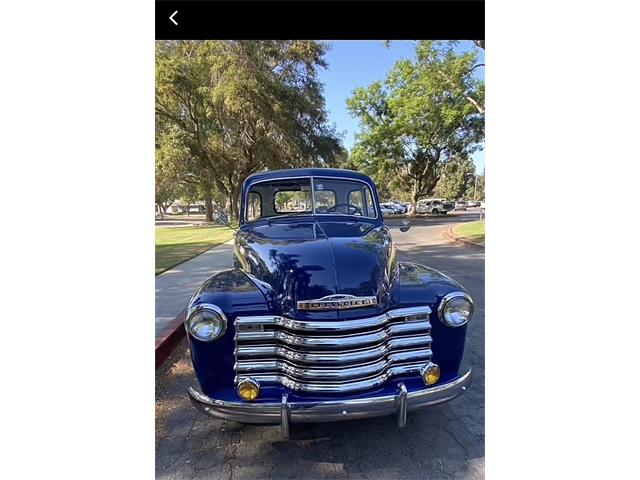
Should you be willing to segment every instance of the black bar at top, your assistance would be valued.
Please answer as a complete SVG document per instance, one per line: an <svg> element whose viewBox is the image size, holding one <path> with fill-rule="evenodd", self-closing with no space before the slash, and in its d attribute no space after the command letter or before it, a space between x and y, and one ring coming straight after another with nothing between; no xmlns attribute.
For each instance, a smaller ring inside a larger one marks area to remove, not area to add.
<svg viewBox="0 0 640 480"><path fill-rule="evenodd" d="M484 0L397 0L393 1L383 0L365 2L360 0L324 1L316 0L296 1L218 0L214 1L168 0L156 2L156 39L162 40L181 39L315 39L322 40L345 39L476 39L484 39ZM177 10L174 16L177 26L168 18Z"/></svg>

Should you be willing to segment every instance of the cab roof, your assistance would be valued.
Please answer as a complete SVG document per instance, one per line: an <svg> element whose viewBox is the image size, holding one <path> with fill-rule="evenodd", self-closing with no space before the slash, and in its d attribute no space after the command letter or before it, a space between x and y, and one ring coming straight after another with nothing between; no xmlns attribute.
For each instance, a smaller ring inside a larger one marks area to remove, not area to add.
<svg viewBox="0 0 640 480"><path fill-rule="evenodd" d="M350 179L357 179L374 185L370 177L362 173L353 170L329 168L298 168L296 169L274 170L256 173L249 176L245 181L245 188L254 183L269 180L297 177L332 177Z"/></svg>

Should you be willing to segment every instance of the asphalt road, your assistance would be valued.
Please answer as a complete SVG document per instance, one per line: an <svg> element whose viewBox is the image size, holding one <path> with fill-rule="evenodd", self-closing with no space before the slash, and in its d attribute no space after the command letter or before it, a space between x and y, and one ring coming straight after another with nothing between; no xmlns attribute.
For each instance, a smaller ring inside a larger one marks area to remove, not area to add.
<svg viewBox="0 0 640 480"><path fill-rule="evenodd" d="M478 213L469 211L440 217L413 220L411 229L404 233L392 228L400 259L424 264L436 268L458 280L467 288L475 300L476 312L468 327L467 343L463 364L474 369L474 381L468 391L457 399L425 410L409 413L406 427L398 430L391 417L334 423L293 426L291 440L280 439L279 427L243 425L209 418L196 411L188 401L186 391L189 385L196 383L185 342L181 343L156 376L157 421L156 477L160 479L225 479L336 478L381 479L405 478L416 479L484 479L484 250L476 247L450 243L443 236L444 231L453 223L478 219ZM389 219L389 227L397 226L401 220Z"/></svg>

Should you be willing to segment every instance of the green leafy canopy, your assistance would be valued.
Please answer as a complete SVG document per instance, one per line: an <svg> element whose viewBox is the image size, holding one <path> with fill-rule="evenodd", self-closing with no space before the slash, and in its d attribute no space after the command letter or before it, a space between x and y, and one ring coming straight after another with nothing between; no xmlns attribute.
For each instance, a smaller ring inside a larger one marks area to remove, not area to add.
<svg viewBox="0 0 640 480"><path fill-rule="evenodd" d="M182 150L173 149L175 162L183 164L190 175L197 180L206 199L219 195L227 199L232 216L237 216L239 191L243 180L252 173L266 169L321 165L331 165L344 157L341 139L327 121L322 85L317 78L318 69L326 67L324 57L327 47L324 43L313 41L168 41L156 43L156 141L158 145L158 156L166 156L167 143L179 142L188 154L186 159Z"/></svg>
<svg viewBox="0 0 640 480"><path fill-rule="evenodd" d="M464 160L479 147L484 138L484 83L472 73L478 67L476 50L460 53L455 52L456 42L419 41L416 45L415 59L398 61L385 79L355 90L347 102L351 114L359 119L361 126L352 154L352 160L359 168L373 176L377 182L389 186L390 190L410 187L410 196L413 203L431 194L442 175L445 166L455 160Z"/></svg>

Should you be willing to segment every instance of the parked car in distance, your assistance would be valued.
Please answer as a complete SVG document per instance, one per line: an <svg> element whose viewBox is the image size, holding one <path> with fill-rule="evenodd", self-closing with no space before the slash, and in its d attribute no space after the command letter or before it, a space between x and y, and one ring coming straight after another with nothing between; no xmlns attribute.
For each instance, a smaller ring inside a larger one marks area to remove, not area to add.
<svg viewBox="0 0 640 480"><path fill-rule="evenodd" d="M454 209L454 203L446 201L442 199L423 199L418 202L416 206L416 212L420 214L445 214Z"/></svg>
<svg viewBox="0 0 640 480"><path fill-rule="evenodd" d="M384 202L386 203L380 203L381 210L382 209L390 210L392 213L390 214L394 214L396 213L396 209L392 207L390 203L388 202ZM383 213L384 215L384 212Z"/></svg>
<svg viewBox="0 0 640 480"><path fill-rule="evenodd" d="M387 216L396 214L396 212L391 208L387 206L384 205L386 204L380 204L380 208L382 212L383 216Z"/></svg>
<svg viewBox="0 0 640 480"><path fill-rule="evenodd" d="M398 260L391 231L383 221L375 185L369 176L349 170L310 168L256 173L248 177L242 186L239 228L235 236L234 267L214 274L195 291L186 309L185 324L193 366L200 388L188 388L190 400L200 412L216 418L244 423L280 425L281 435L288 438L291 424L339 421L394 415L398 426L403 427L414 410L449 401L463 393L471 384L471 371L462 368L466 329L474 310L472 298L458 282L427 266ZM409 228L408 219L399 226L402 233Z"/></svg>
<svg viewBox="0 0 640 480"><path fill-rule="evenodd" d="M480 203L480 207L483 212L485 211L485 203L484 201Z"/></svg>
<svg viewBox="0 0 640 480"><path fill-rule="evenodd" d="M467 208L467 202L463 201L457 201L454 206L454 210L466 210Z"/></svg>
<svg viewBox="0 0 640 480"><path fill-rule="evenodd" d="M393 200L388 203L392 204L392 207L396 207L394 209L398 211L398 213L403 214L407 213L408 210L407 205L401 202L393 201Z"/></svg>
<svg viewBox="0 0 640 480"><path fill-rule="evenodd" d="M400 204L393 202L387 202L379 204L381 205L381 206L391 210L396 214L402 214L406 213L406 210L404 206Z"/></svg>
<svg viewBox="0 0 640 480"><path fill-rule="evenodd" d="M480 202L472 200L471 200L467 202L467 206L470 207L476 207L480 206Z"/></svg>

